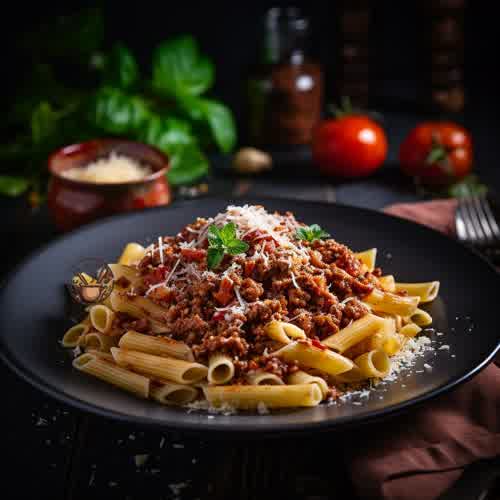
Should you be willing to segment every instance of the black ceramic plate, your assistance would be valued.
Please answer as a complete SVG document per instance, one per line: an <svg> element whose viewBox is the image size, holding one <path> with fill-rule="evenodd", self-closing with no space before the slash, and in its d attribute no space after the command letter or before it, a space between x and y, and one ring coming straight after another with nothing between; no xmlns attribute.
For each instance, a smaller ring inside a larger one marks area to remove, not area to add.
<svg viewBox="0 0 500 500"><path fill-rule="evenodd" d="M66 295L63 285L70 278L73 265L84 258L96 256L112 262L128 241L150 242L157 235L174 234L198 216L214 215L225 208L227 200L206 199L178 204L170 208L152 210L111 218L60 238L31 257L9 276L0 293L0 337L2 358L22 377L38 388L66 403L97 414L133 423L156 425L179 430L230 434L257 433L261 434L334 429L355 425L391 415L450 389L474 375L490 361L499 346L498 317L498 297L499 277L486 262L454 241L424 227L376 212L344 206L281 200L244 200L251 203L262 202L269 210L293 210L299 219L309 223L318 223L340 241L357 250L375 247L379 249L378 263L386 273L393 273L402 281L441 280L441 296L429 309L435 319L434 327L444 335L431 334L435 347L446 344L451 348L430 352L408 372L403 372L396 382L385 384L367 399L330 406L282 411L266 415L242 414L210 417L204 412L188 412L183 409L166 407L136 398L73 370L70 358L59 343L68 321L64 318ZM432 371L424 370L424 362L432 366Z"/></svg>

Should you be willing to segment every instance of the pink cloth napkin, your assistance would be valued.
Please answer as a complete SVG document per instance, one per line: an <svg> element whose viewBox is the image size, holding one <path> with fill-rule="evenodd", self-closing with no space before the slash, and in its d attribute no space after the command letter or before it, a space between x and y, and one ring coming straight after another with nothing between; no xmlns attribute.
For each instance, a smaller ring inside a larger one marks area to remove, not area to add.
<svg viewBox="0 0 500 500"><path fill-rule="evenodd" d="M394 500L431 500L436 498L450 487L460 476L466 466L480 459L493 457L500 454L500 368L493 363L473 379L457 389L402 416L360 430L351 446L350 467L352 480L360 498ZM439 200L421 203L392 205L384 210L388 213L413 220L450 234L454 232L453 217L456 204L455 200Z"/></svg>

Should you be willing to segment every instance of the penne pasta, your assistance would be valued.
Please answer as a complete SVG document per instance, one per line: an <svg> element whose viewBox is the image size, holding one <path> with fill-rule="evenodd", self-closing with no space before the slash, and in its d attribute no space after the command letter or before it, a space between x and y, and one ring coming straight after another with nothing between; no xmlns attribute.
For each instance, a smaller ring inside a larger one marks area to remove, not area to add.
<svg viewBox="0 0 500 500"><path fill-rule="evenodd" d="M209 359L207 379L210 384L224 384L230 381L234 376L235 370L233 361L228 355L221 353L218 353L211 355Z"/></svg>
<svg viewBox="0 0 500 500"><path fill-rule="evenodd" d="M142 277L136 268L122 264L116 264L112 263L108 265L113 273L113 277L115 282L115 286L118 286L116 282L123 278L125 278L133 286L135 286L142 282Z"/></svg>
<svg viewBox="0 0 500 500"><path fill-rule="evenodd" d="M93 349L98 351L109 352L112 347L116 346L116 342L115 338L106 335L99 332L90 332L83 337L82 341L82 345L89 349Z"/></svg>
<svg viewBox="0 0 500 500"><path fill-rule="evenodd" d="M385 320L372 314L366 314L366 315L355 321L335 334L328 337L322 341L323 344L341 353L345 351L354 345L362 341L366 338L374 334L381 329L384 325Z"/></svg>
<svg viewBox="0 0 500 500"><path fill-rule="evenodd" d="M391 364L388 356L384 351L378 350L373 350L358 356L355 360L355 364L366 378L373 378L371 377L382 378L389 374Z"/></svg>
<svg viewBox="0 0 500 500"><path fill-rule="evenodd" d="M409 323L405 325L400 329L400 334L410 338L415 337L422 329L421 327L414 323Z"/></svg>
<svg viewBox="0 0 500 500"><path fill-rule="evenodd" d="M145 254L145 248L141 245L137 243L131 242L126 245L119 259L118 260L118 264L121 264L129 266L133 264L137 264L141 261Z"/></svg>
<svg viewBox="0 0 500 500"><path fill-rule="evenodd" d="M161 385L152 385L150 392L151 398L163 404L167 405L172 404L181 405L189 403L195 400L198 395L198 389L192 386L173 383L169 382Z"/></svg>
<svg viewBox="0 0 500 500"><path fill-rule="evenodd" d="M355 364L352 369L347 372L334 376L333 378L336 382L345 383L349 383L347 384L359 382L367 379L367 376L361 372L360 368Z"/></svg>
<svg viewBox="0 0 500 500"><path fill-rule="evenodd" d="M86 346L85 351L85 352L90 354L96 357L96 358L104 360L112 364L116 364L113 357L110 353L110 352L99 351L92 348L87 348Z"/></svg>
<svg viewBox="0 0 500 500"><path fill-rule="evenodd" d="M285 344L291 343L293 339L305 339L306 337L305 332L300 328L293 324L280 321L273 320L265 326L265 330L268 336L272 339Z"/></svg>
<svg viewBox="0 0 500 500"><path fill-rule="evenodd" d="M150 383L149 379L143 376L129 371L99 358L93 354L86 352L73 360L73 366L77 369L100 379L143 398L147 398L149 394Z"/></svg>
<svg viewBox="0 0 500 500"><path fill-rule="evenodd" d="M93 327L97 330L102 333L107 333L111 330L113 323L115 315L113 311L109 307L99 304L94 306L90 307L89 313L90 321Z"/></svg>
<svg viewBox="0 0 500 500"><path fill-rule="evenodd" d="M402 283L396 282L395 287L397 292L405 292L411 296L420 296L420 303L426 303L434 300L437 296L439 292L440 282L438 281L431 281L433 282L409 283Z"/></svg>
<svg viewBox="0 0 500 500"><path fill-rule="evenodd" d="M330 375L336 375L352 369L352 361L338 353L332 351L327 348L323 349L295 341L274 352L273 355L288 361L297 361L299 365L308 368L314 368Z"/></svg>
<svg viewBox="0 0 500 500"><path fill-rule="evenodd" d="M407 316L411 315L417 308L419 301L419 296L401 296L388 292L384 292L377 289L374 289L371 293L364 298L364 301L371 307L372 311Z"/></svg>
<svg viewBox="0 0 500 500"><path fill-rule="evenodd" d="M225 404L238 409L257 409L262 405L268 408L307 407L317 406L321 401L323 396L321 390L317 384L299 384L295 385L240 385L218 386L206 386L205 393L210 404L215 407L219 407Z"/></svg>
<svg viewBox="0 0 500 500"><path fill-rule="evenodd" d="M287 383L293 385L300 384L317 384L322 393L322 399L326 399L330 391L328 385L324 379L318 376L314 376L307 373L301 370L300 370L288 376Z"/></svg>
<svg viewBox="0 0 500 500"><path fill-rule="evenodd" d="M369 272L371 272L374 270L375 266L377 252L377 248L373 248L360 252L354 254L366 267Z"/></svg>
<svg viewBox="0 0 500 500"><path fill-rule="evenodd" d="M386 275L378 278L379 283L385 291L393 293L397 291L396 288L396 284L395 279L393 275Z"/></svg>
<svg viewBox="0 0 500 500"><path fill-rule="evenodd" d="M72 348L76 347L81 341L84 336L88 333L89 329L89 324L80 323L73 326L66 331L61 342L63 347Z"/></svg>
<svg viewBox="0 0 500 500"><path fill-rule="evenodd" d="M257 370L250 373L247 376L248 383L251 385L283 385L284 381L279 377L275 374L263 371L264 370Z"/></svg>
<svg viewBox="0 0 500 500"><path fill-rule="evenodd" d="M143 334L130 330L121 337L118 344L120 348L129 350L142 352L159 356L171 357L188 361L194 361L194 357L191 348L183 342L178 341L165 337L161 337Z"/></svg>
<svg viewBox="0 0 500 500"><path fill-rule="evenodd" d="M151 329L153 333L165 333L167 330L163 324L155 319L143 307L146 303L149 308L154 309L158 316L160 312L165 315L166 310L157 305L148 299L141 297L136 297L132 300L124 294L114 289L109 298L112 307L114 311L126 313L135 318L141 319L142 318L147 319L151 325Z"/></svg>
<svg viewBox="0 0 500 500"><path fill-rule="evenodd" d="M164 379L181 384L192 384L206 378L208 371L207 367L198 363L185 361L179 359L156 356L150 354L113 347L110 351L116 363L120 366L130 368L134 371L152 377Z"/></svg>
<svg viewBox="0 0 500 500"><path fill-rule="evenodd" d="M432 318L430 314L423 310L418 307L412 314L404 318L403 319L405 323L414 323L419 326L429 326L432 322Z"/></svg>

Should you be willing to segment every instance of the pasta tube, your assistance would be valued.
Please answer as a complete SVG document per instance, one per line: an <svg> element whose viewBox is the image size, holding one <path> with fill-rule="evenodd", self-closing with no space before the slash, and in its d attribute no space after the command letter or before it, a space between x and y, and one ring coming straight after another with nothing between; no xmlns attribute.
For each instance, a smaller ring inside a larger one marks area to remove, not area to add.
<svg viewBox="0 0 500 500"><path fill-rule="evenodd" d="M300 328L290 323L274 320L273 320L265 326L265 330L268 336L272 339L285 344L292 342L292 339L296 339L298 338L305 339L306 337L305 332Z"/></svg>
<svg viewBox="0 0 500 500"><path fill-rule="evenodd" d="M73 326L67 330L63 337L62 342L62 347L72 348L76 347L80 342L83 337L88 333L89 329L89 324L80 323Z"/></svg>
<svg viewBox="0 0 500 500"><path fill-rule="evenodd" d="M393 293L397 291L396 286L395 279L393 275L386 275L378 278L379 283L385 291Z"/></svg>
<svg viewBox="0 0 500 500"><path fill-rule="evenodd" d="M141 282L142 278L137 269L133 267L128 266L121 264L108 264L113 274L114 281L116 287L116 282L122 278L124 278L132 284L130 285L136 285Z"/></svg>
<svg viewBox="0 0 500 500"><path fill-rule="evenodd" d="M353 322L348 326L342 329L338 332L328 337L322 341L323 344L342 353L354 345L362 341L366 338L374 334L384 326L384 319L372 314L366 314L366 315Z"/></svg>
<svg viewBox="0 0 500 500"><path fill-rule="evenodd" d="M169 380L181 384L191 384L200 381L206 377L208 371L207 367L201 364L177 359L157 356L136 351L131 351L114 347L110 350L117 364L124 367L129 367L134 371L152 377Z"/></svg>
<svg viewBox="0 0 500 500"><path fill-rule="evenodd" d="M82 341L83 345L87 348L105 352L109 352L112 347L116 346L116 342L114 337L107 336L99 332L91 332L86 334Z"/></svg>
<svg viewBox="0 0 500 500"><path fill-rule="evenodd" d="M256 370L256 371L247 375L247 379L250 385L283 385L284 383L282 379L275 374L263 371L264 370Z"/></svg>
<svg viewBox="0 0 500 500"><path fill-rule="evenodd" d="M131 242L126 245L117 263L129 266L133 264L136 264L141 261L145 254L145 248L141 245L137 243Z"/></svg>
<svg viewBox="0 0 500 500"><path fill-rule="evenodd" d="M406 296L406 297L390 293L391 292L383 292L375 288L370 294L366 296L364 300L368 303L373 311L406 316L413 314L417 307L419 302L419 296Z"/></svg>
<svg viewBox="0 0 500 500"><path fill-rule="evenodd" d="M147 398L149 394L150 383L149 379L141 375L129 371L99 358L93 354L86 352L73 360L73 366L77 369L118 387L127 391L131 392L140 397Z"/></svg>
<svg viewBox="0 0 500 500"><path fill-rule="evenodd" d="M317 384L320 389L322 393L322 399L326 399L328 395L329 391L328 385L324 379L318 376L314 376L307 373L301 370L289 375L287 382L292 385L299 384Z"/></svg>
<svg viewBox="0 0 500 500"><path fill-rule="evenodd" d="M104 305L100 304L91 307L89 311L90 321L93 327L97 330L102 333L107 333L112 329L113 322L115 315L113 311L108 307Z"/></svg>
<svg viewBox="0 0 500 500"><path fill-rule="evenodd" d="M217 353L210 356L209 360L208 373L207 378L209 383L214 384L224 384L230 381L234 376L235 369L234 364L232 360L227 354Z"/></svg>
<svg viewBox="0 0 500 500"><path fill-rule="evenodd" d="M138 333L131 330L125 333L120 339L118 344L121 348L129 350L142 352L154 355L172 357L189 361L194 361L194 357L191 348L183 342L174 340L167 337L160 337Z"/></svg>
<svg viewBox="0 0 500 500"><path fill-rule="evenodd" d="M426 303L434 300L437 296L439 292L440 282L438 281L431 281L433 282L411 283L402 283L396 282L395 287L397 292L405 292L411 296L420 296L420 303Z"/></svg>
<svg viewBox="0 0 500 500"><path fill-rule="evenodd" d="M336 375L352 369L352 361L338 353L332 351L327 348L323 349L295 341L274 352L273 355L277 356L288 361L297 361L302 366L309 368L314 368L330 375Z"/></svg>
<svg viewBox="0 0 500 500"><path fill-rule="evenodd" d="M391 365L389 358L385 352L380 350L373 350L363 354L355 359L355 363L365 377L370 378L374 377L381 378L385 377L389 373Z"/></svg>
<svg viewBox="0 0 500 500"><path fill-rule="evenodd" d="M207 386L204 392L209 402L212 406L217 407L227 404L235 408L242 409L257 409L262 404L269 408L302 407L309 407L316 406L322 401L322 393L317 384L299 384L295 385L240 385L218 386Z"/></svg>
<svg viewBox="0 0 500 500"><path fill-rule="evenodd" d="M377 251L376 247L371 249L360 252L355 253L355 256L366 266L367 270L371 272L374 270L375 266Z"/></svg>
<svg viewBox="0 0 500 500"><path fill-rule="evenodd" d="M407 324L401 328L400 333L406 337L407 337L411 338L416 336L422 329L421 327L414 323L409 323Z"/></svg>
<svg viewBox="0 0 500 500"><path fill-rule="evenodd" d="M165 383L160 386L152 385L150 392L151 397L155 400L163 404L174 404L181 405L189 403L195 400L198 395L198 389L192 386L172 383Z"/></svg>
<svg viewBox="0 0 500 500"><path fill-rule="evenodd" d="M412 314L404 318L404 322L408 323L412 322L419 326L429 326L432 322L432 318L430 314L423 310L418 307Z"/></svg>

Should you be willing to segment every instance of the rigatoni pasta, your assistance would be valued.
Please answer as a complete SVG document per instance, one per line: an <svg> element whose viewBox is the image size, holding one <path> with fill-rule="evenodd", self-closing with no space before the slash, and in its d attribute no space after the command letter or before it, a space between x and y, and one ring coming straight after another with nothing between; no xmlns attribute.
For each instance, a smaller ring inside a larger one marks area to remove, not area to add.
<svg viewBox="0 0 500 500"><path fill-rule="evenodd" d="M84 353L73 361L76 369L137 395L168 405L200 405L200 400L215 408L266 411L275 408L310 407L339 396L345 388L362 386L391 374L391 359L405 348L433 320L422 305L436 298L439 288L438 281L406 283L376 267L376 247L356 253L333 239L319 225L304 226L290 212L284 215L268 213L262 206L234 206L210 219L199 219L173 236L161 236L146 248L138 243L128 243L116 263L109 264L114 280L112 292L104 302L90 305L87 318L64 333L62 345ZM85 275L86 282L93 283L96 279Z"/></svg>

